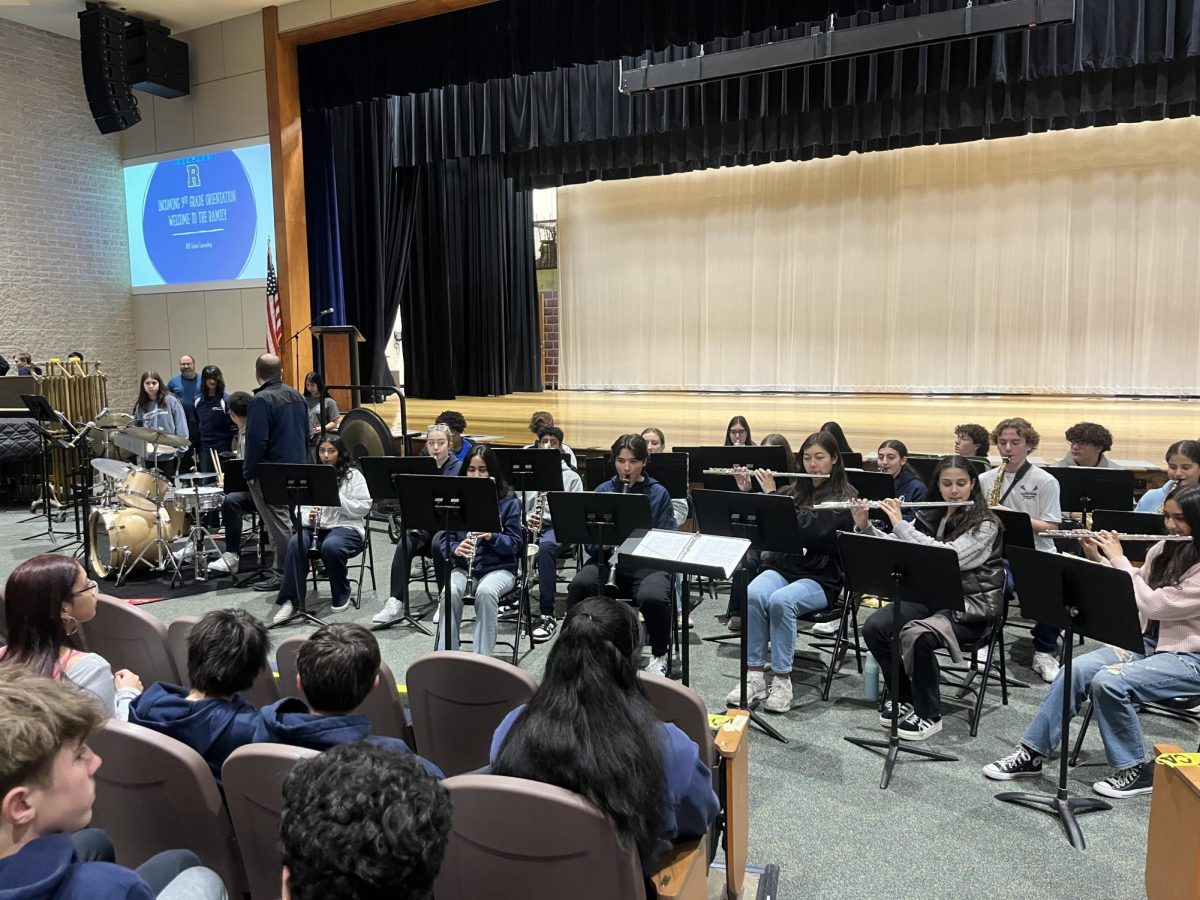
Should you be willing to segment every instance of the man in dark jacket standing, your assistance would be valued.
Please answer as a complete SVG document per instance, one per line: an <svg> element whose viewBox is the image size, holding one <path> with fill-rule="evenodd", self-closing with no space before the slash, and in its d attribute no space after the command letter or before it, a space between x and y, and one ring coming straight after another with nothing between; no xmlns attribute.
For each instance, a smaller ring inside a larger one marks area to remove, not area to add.
<svg viewBox="0 0 1200 900"><path fill-rule="evenodd" d="M271 506L265 502L257 477L257 466L262 463L304 464L307 460L308 410L304 399L298 391L282 382L282 364L278 356L265 354L256 359L256 378L260 386L256 389L248 410L243 449L243 471L256 507L267 532L274 556L270 577L253 586L260 591L278 591L282 581L281 570L291 532L289 513L287 506Z"/></svg>

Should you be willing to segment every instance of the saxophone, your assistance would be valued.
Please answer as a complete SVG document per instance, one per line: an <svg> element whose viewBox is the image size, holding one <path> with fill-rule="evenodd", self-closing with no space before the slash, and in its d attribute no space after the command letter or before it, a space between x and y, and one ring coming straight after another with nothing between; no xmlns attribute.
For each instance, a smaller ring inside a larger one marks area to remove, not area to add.
<svg viewBox="0 0 1200 900"><path fill-rule="evenodd" d="M605 589L604 593L608 594L609 591L615 591L617 586L616 581L617 574L618 550L615 546L611 553L609 564L609 572L608 579L605 584ZM620 478L620 482L621 488L620 493L627 494L631 488L631 483L628 479Z"/></svg>
<svg viewBox="0 0 1200 900"><path fill-rule="evenodd" d="M544 524L544 515L547 492L540 492L535 499L535 505L529 517L536 520L536 524L530 528L531 537L529 542L532 546L537 544Z"/></svg>
<svg viewBox="0 0 1200 900"><path fill-rule="evenodd" d="M994 507L999 505L1002 492L1003 480L1006 465L1011 457L1007 457L1001 456L1001 463L997 471L997 475L988 498L988 507Z"/></svg>

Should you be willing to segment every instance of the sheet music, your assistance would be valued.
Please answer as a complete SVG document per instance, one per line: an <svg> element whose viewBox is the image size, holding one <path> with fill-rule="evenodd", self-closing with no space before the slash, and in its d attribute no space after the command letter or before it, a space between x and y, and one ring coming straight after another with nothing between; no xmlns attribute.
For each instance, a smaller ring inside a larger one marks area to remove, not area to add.
<svg viewBox="0 0 1200 900"><path fill-rule="evenodd" d="M750 546L750 542L744 539L698 534L687 550L684 561L701 563L720 567L725 573L726 578L731 577L741 563L742 559Z"/></svg>
<svg viewBox="0 0 1200 900"><path fill-rule="evenodd" d="M656 558L675 561L680 561L688 547L689 543L696 535L688 532L657 530L648 531L638 545L639 554Z"/></svg>

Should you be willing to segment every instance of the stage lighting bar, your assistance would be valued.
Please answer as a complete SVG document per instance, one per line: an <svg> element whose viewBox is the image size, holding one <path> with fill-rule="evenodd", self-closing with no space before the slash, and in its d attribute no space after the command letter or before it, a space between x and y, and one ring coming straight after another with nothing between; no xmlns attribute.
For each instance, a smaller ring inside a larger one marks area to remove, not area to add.
<svg viewBox="0 0 1200 900"><path fill-rule="evenodd" d="M768 44L709 54L625 70L621 74L620 91L631 95L846 59L863 55L911 48L1032 28L1074 22L1076 0L999 0L991 3L842 29L818 30L807 36Z"/></svg>

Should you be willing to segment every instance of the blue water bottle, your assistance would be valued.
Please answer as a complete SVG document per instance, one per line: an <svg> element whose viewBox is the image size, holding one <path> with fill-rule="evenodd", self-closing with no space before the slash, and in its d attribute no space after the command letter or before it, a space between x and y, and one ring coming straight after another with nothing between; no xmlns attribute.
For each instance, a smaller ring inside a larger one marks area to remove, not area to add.
<svg viewBox="0 0 1200 900"><path fill-rule="evenodd" d="M863 699L873 702L877 702L879 698L879 679L880 671L878 663L872 653L866 652L864 662L864 672Z"/></svg>

